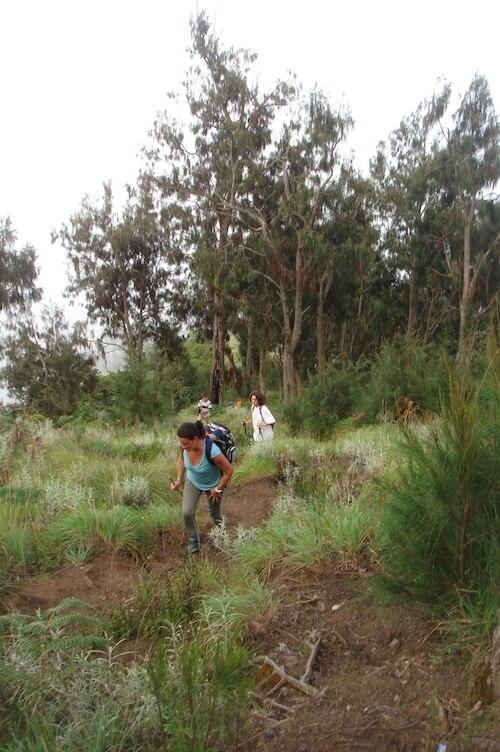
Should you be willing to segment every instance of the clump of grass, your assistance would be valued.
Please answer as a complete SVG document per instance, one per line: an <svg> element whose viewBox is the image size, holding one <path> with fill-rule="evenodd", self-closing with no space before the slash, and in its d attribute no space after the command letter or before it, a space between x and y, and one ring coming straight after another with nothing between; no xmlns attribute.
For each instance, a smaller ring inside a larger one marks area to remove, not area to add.
<svg viewBox="0 0 500 752"><path fill-rule="evenodd" d="M99 623L78 601L64 601L54 609L33 616L15 615L4 617L1 623L3 634L0 644L0 675L2 679L2 703L0 707L0 744L3 750L56 752L61 749L73 752L84 749L104 749L114 752L125 749L140 752L152 744L154 748L160 748L161 734L155 704L144 665L139 663L127 669L119 659L118 649L101 636Z"/></svg>
<svg viewBox="0 0 500 752"><path fill-rule="evenodd" d="M148 576L141 579L133 597L115 609L108 620L107 629L111 636L117 639L137 637L155 638L170 632L171 625L186 624L193 620L199 606L202 593L215 574L208 571L203 560L198 563L186 565L172 576Z"/></svg>
<svg viewBox="0 0 500 752"><path fill-rule="evenodd" d="M336 553L360 553L372 536L372 514L367 506L352 504L333 504L329 498L318 499L314 501L288 495L280 498L276 504L274 514L263 523L252 538L244 541L234 549L237 561L252 571L263 573L267 571L277 562L285 558L298 565L306 565L331 556Z"/></svg>
<svg viewBox="0 0 500 752"><path fill-rule="evenodd" d="M233 485L241 485L260 478L273 477L277 471L277 464L275 460L272 456L263 454L259 456L248 455L240 462L235 466L232 481Z"/></svg>
<svg viewBox="0 0 500 752"><path fill-rule="evenodd" d="M73 511L84 505L92 504L94 497L93 489L84 487L78 484L72 483L63 478L52 478L45 482L42 489L43 499L40 503L38 517L40 521L48 521L56 517L65 511L71 510Z"/></svg>
<svg viewBox="0 0 500 752"><path fill-rule="evenodd" d="M202 599L198 614L200 621L217 637L228 636L232 634L241 634L245 625L252 616L272 609L276 603L276 599L268 588L257 579L246 576L242 584L241 579L237 584L235 579L232 585L224 586L221 590L205 594Z"/></svg>
<svg viewBox="0 0 500 752"><path fill-rule="evenodd" d="M111 488L111 496L113 501L118 504L122 504L126 506L131 506L142 507L148 504L150 497L149 482L144 476L132 476L116 481Z"/></svg>
<svg viewBox="0 0 500 752"><path fill-rule="evenodd" d="M337 438L333 444L335 450L339 455L349 457L359 462L362 467L370 472L375 472L383 467L397 462L399 457L399 447L402 434L402 430L397 424L388 424L367 426L349 431ZM408 428L407 432L423 438L427 435L430 429L426 424L416 424Z"/></svg>
<svg viewBox="0 0 500 752"><path fill-rule="evenodd" d="M157 539L157 532L162 529L166 529L177 524L179 519L179 512L177 508L164 504L162 505L150 505L144 509L137 509L133 507L117 506L106 508L101 508L90 505L82 505L76 512L62 515L49 524L41 537L39 544L41 561L48 566L81 558L87 559L104 547L110 546L115 550L138 556L144 554L152 549Z"/></svg>

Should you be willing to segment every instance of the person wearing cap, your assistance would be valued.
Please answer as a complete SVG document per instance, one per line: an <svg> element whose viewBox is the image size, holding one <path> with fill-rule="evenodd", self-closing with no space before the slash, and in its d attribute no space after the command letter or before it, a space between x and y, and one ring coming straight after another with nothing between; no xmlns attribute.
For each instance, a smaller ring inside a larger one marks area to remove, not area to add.
<svg viewBox="0 0 500 752"><path fill-rule="evenodd" d="M198 411L198 415L197 419L206 422L210 418L211 412L213 405L211 401L207 395L203 395L200 399L197 404Z"/></svg>

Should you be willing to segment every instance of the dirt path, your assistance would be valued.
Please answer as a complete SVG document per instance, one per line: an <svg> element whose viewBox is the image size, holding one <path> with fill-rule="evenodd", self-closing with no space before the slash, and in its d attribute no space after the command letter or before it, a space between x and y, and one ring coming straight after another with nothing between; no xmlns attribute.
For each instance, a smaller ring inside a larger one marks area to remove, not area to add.
<svg viewBox="0 0 500 752"><path fill-rule="evenodd" d="M143 568L163 571L167 573L175 571L184 560L185 538L183 531L178 527L162 533L158 545L148 557L139 561L119 553L104 552L85 565L68 566L50 573L29 577L10 590L3 600L0 610L30 613L55 606L64 598L79 598L103 610L121 603L132 595L139 579ZM223 503L223 512L230 527L242 524L247 527L257 526L271 513L272 503L277 491L276 484L266 479L261 479L228 490ZM197 515L203 541L211 527L204 496L200 501Z"/></svg>

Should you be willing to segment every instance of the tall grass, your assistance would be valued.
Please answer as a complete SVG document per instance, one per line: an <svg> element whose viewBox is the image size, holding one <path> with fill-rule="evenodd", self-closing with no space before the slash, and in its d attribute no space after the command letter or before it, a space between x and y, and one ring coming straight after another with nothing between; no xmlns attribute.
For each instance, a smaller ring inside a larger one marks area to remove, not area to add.
<svg viewBox="0 0 500 752"><path fill-rule="evenodd" d="M360 553L372 537L373 526L372 513L369 506L352 504L335 504L328 498L313 500L284 495L277 503L273 515L265 521L252 537L244 539L234 550L236 561L250 570L262 574L269 570L277 562L286 558L292 565L303 566L339 553Z"/></svg>

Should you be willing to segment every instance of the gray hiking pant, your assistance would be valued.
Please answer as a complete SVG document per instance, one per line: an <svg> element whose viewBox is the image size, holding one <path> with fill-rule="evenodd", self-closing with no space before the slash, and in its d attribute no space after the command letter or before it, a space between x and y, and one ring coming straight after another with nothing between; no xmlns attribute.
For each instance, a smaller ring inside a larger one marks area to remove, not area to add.
<svg viewBox="0 0 500 752"><path fill-rule="evenodd" d="M199 498L202 493L209 494L195 487L186 477L184 485L182 509L184 524L189 539L199 541L199 534L195 522L195 515L197 503ZM221 511L220 512L221 500L214 501L208 500L208 504L209 512L214 524L218 525L222 522Z"/></svg>

